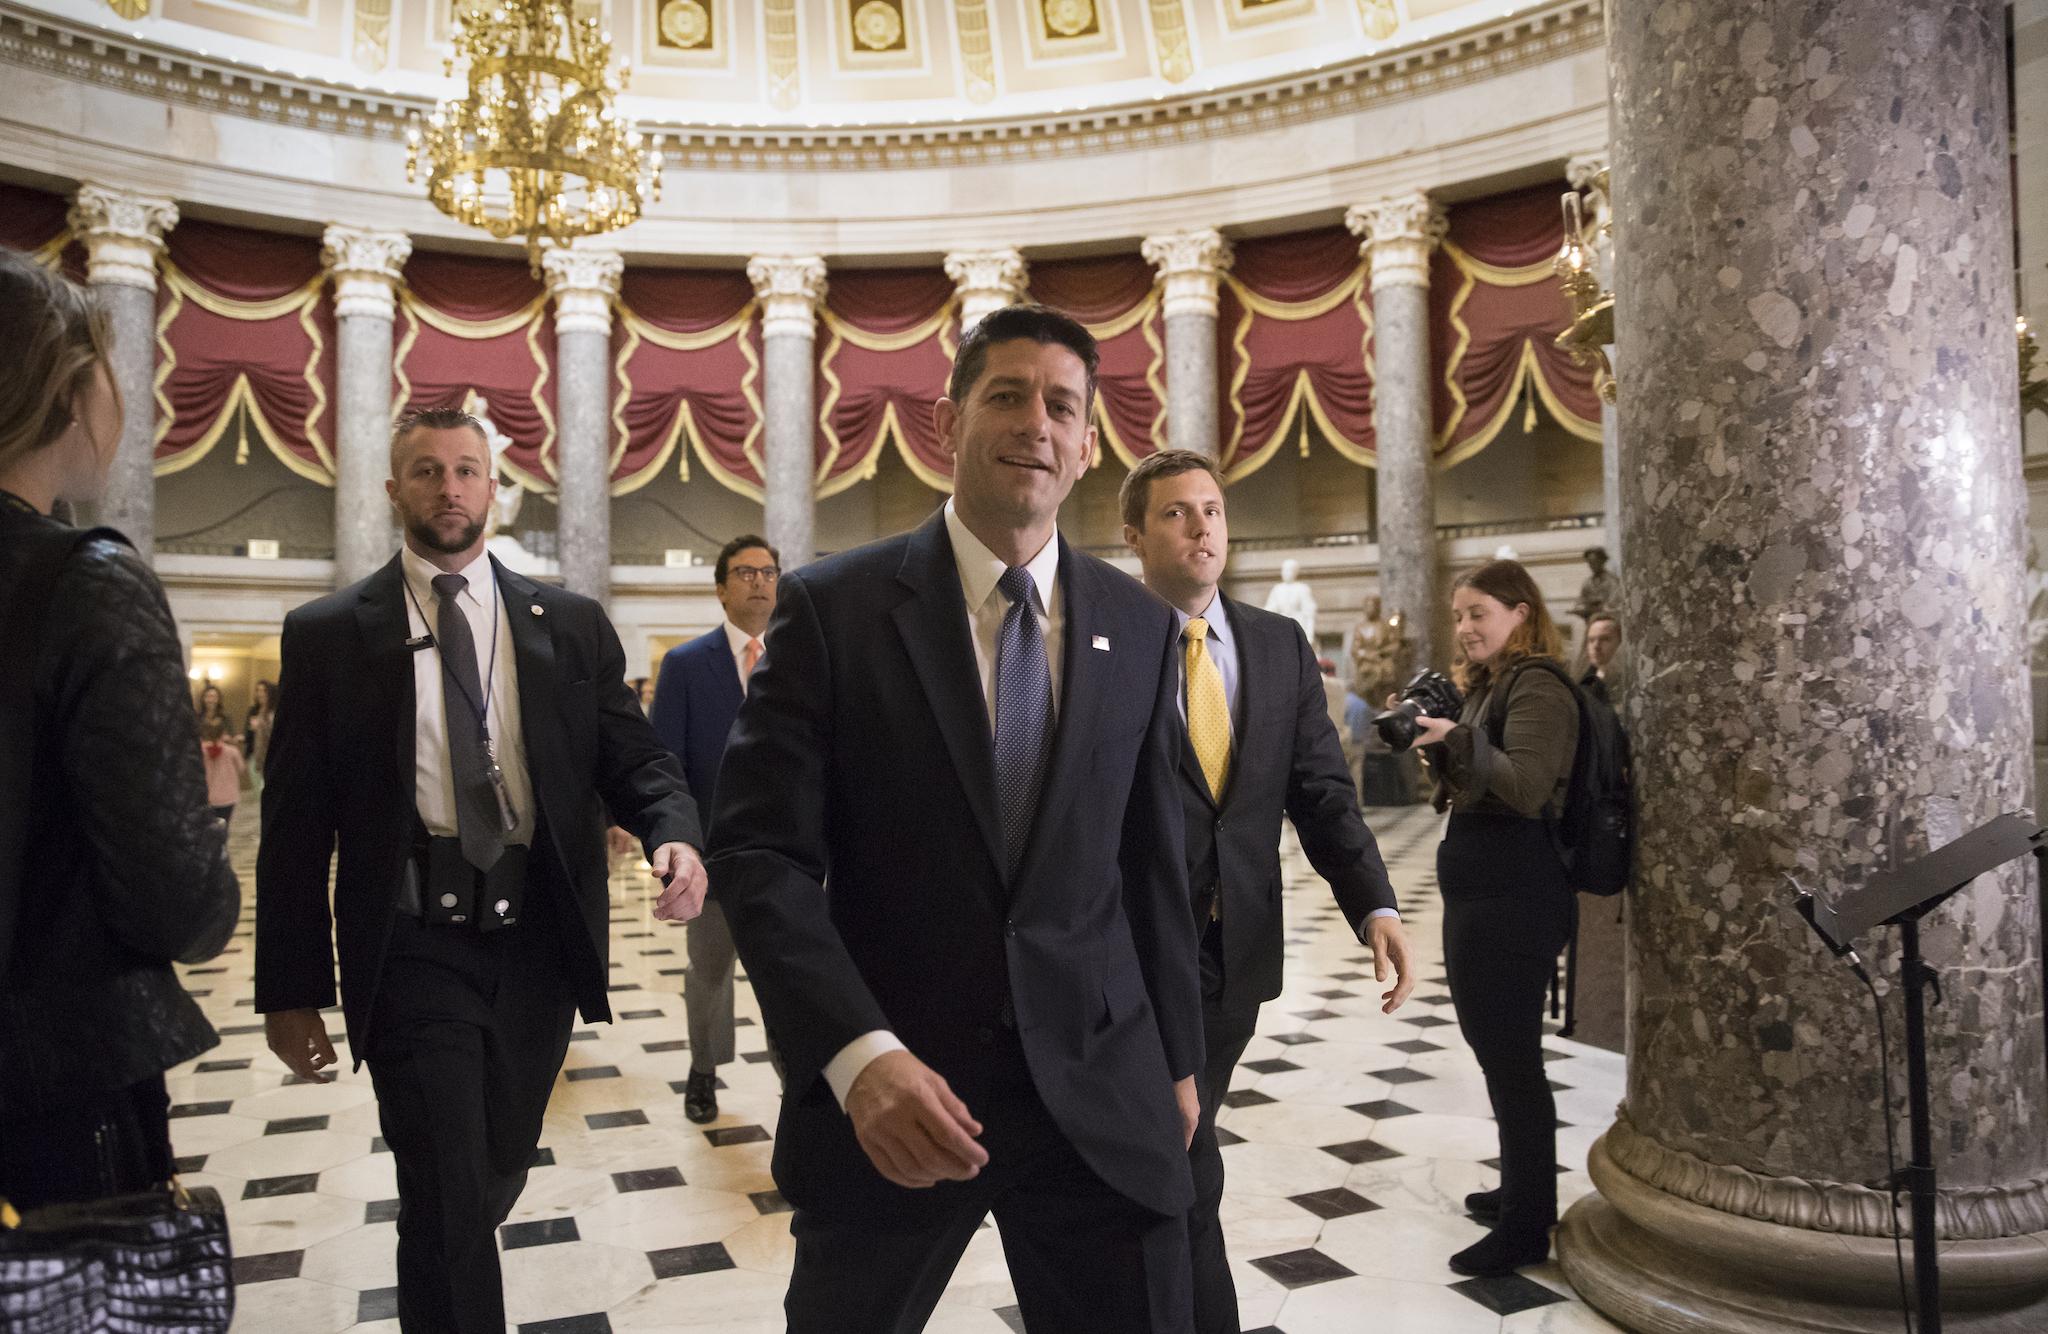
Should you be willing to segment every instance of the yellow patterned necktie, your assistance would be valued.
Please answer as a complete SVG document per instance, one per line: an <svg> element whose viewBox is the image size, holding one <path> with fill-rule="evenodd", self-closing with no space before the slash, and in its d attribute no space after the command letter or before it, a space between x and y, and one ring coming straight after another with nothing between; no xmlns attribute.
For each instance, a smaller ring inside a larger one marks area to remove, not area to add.
<svg viewBox="0 0 2048 1334"><path fill-rule="evenodd" d="M1191 618L1186 627L1185 672L1187 684L1187 717L1190 740L1213 799L1220 801L1228 775L1231 753L1231 740L1229 710L1221 673L1206 647L1208 628L1205 618Z"/></svg>

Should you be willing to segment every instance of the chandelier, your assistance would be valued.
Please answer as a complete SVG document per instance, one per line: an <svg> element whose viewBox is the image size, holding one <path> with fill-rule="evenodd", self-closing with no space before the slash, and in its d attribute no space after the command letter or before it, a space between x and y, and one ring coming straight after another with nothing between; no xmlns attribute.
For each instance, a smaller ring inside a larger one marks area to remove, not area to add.
<svg viewBox="0 0 2048 1334"><path fill-rule="evenodd" d="M467 95L441 101L423 127L416 112L406 132L408 182L416 182L424 161L429 199L442 213L501 239L523 236L533 272L539 275L542 240L565 246L577 237L614 231L636 222L648 200L660 200L662 157L616 109L615 98L628 84L630 68L610 69L611 40L595 18L572 14L573 0L504 0L494 6L458 4L453 55L444 63L447 76L463 70Z"/></svg>

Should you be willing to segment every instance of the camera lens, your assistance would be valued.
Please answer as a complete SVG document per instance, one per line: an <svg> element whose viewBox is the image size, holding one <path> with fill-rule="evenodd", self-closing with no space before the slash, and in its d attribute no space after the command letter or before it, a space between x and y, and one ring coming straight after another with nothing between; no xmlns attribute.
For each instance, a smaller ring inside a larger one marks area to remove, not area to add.
<svg viewBox="0 0 2048 1334"><path fill-rule="evenodd" d="M1378 734L1392 752L1403 752L1413 746L1417 735L1416 719L1421 710L1413 701L1402 700L1393 708L1375 717L1372 722Z"/></svg>

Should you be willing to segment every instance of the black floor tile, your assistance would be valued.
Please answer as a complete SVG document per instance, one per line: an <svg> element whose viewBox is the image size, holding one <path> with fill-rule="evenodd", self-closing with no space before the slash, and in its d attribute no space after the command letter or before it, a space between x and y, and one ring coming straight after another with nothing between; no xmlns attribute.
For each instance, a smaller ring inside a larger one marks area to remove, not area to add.
<svg viewBox="0 0 2048 1334"><path fill-rule="evenodd" d="M569 1068L563 1072L569 1082L580 1082L597 1079L616 1078L620 1076L620 1070L615 1066L600 1066L596 1067Z"/></svg>
<svg viewBox="0 0 2048 1334"><path fill-rule="evenodd" d="M1445 1050L1443 1046L1421 1039L1410 1039L1403 1042L1388 1044L1389 1049L1413 1055Z"/></svg>
<svg viewBox="0 0 2048 1334"><path fill-rule="evenodd" d="M554 1166L556 1161L553 1149L549 1147L538 1147L530 1164L530 1168Z"/></svg>
<svg viewBox="0 0 2048 1334"><path fill-rule="evenodd" d="M304 1253L302 1249L264 1254L235 1256L232 1268L234 1283L240 1285L283 1279L295 1278L299 1275Z"/></svg>
<svg viewBox="0 0 2048 1334"><path fill-rule="evenodd" d="M1398 1067L1379 1071L1367 1072L1367 1077L1377 1079L1390 1084L1399 1085L1430 1081L1435 1077L1407 1067Z"/></svg>
<svg viewBox="0 0 2048 1334"><path fill-rule="evenodd" d="M173 1119L224 1114L230 1111L233 1102L229 1100L171 1105L168 1112L169 1119Z"/></svg>
<svg viewBox="0 0 2048 1334"><path fill-rule="evenodd" d="M1270 1104L1278 1101L1271 1096L1253 1089L1242 1089L1227 1093L1222 1100L1224 1107L1237 1108Z"/></svg>
<svg viewBox="0 0 2048 1334"><path fill-rule="evenodd" d="M1364 1139L1335 1145L1322 1146L1322 1151L1353 1165L1386 1160L1403 1156L1399 1152Z"/></svg>
<svg viewBox="0 0 2048 1334"><path fill-rule="evenodd" d="M648 1124L648 1119L644 1111L635 1109L585 1115L586 1124L590 1130L598 1130Z"/></svg>
<svg viewBox="0 0 2048 1334"><path fill-rule="evenodd" d="M1218 1125L1214 1131L1219 1148L1232 1146L1244 1142L1243 1138L1224 1127Z"/></svg>
<svg viewBox="0 0 2048 1334"><path fill-rule="evenodd" d="M649 1252L648 1257L656 1279L661 1280L737 1268L723 1243L715 1242Z"/></svg>
<svg viewBox="0 0 2048 1334"><path fill-rule="evenodd" d="M771 1137L768 1131L757 1125L716 1128L703 1131L708 1142L714 1147L723 1147L768 1141Z"/></svg>
<svg viewBox="0 0 2048 1334"><path fill-rule="evenodd" d="M1289 1197L1292 1203L1325 1220L1378 1210L1381 1206L1346 1188L1340 1187Z"/></svg>
<svg viewBox="0 0 2048 1334"><path fill-rule="evenodd" d="M1028 1334L1019 1306L1013 1305L996 1309L994 1313L1013 1334Z"/></svg>
<svg viewBox="0 0 2048 1334"><path fill-rule="evenodd" d="M1313 1248L1253 1259L1251 1264L1290 1290L1352 1276L1354 1272Z"/></svg>
<svg viewBox="0 0 2048 1334"><path fill-rule="evenodd" d="M1418 1110L1391 1100L1384 1099L1349 1105L1349 1110L1376 1120L1394 1118L1417 1114Z"/></svg>
<svg viewBox="0 0 2048 1334"><path fill-rule="evenodd" d="M684 1039L674 1039L642 1044L644 1051L651 1054L688 1050L690 1044Z"/></svg>
<svg viewBox="0 0 2048 1334"><path fill-rule="evenodd" d="M575 1218L569 1217L508 1224L501 1226L499 1232L502 1249L507 1251L535 1246L579 1241L580 1237Z"/></svg>
<svg viewBox="0 0 2048 1334"><path fill-rule="evenodd" d="M401 1202L395 1198L370 1202L366 1205L364 1221L366 1225L397 1220Z"/></svg>
<svg viewBox="0 0 2048 1334"><path fill-rule="evenodd" d="M672 1166L611 1173L615 1190L625 1193L682 1186L686 1184L681 1170Z"/></svg>
<svg viewBox="0 0 2048 1334"><path fill-rule="evenodd" d="M329 1119L328 1115L314 1115L274 1120L266 1123L265 1135L274 1135L296 1133L328 1129Z"/></svg>
<svg viewBox="0 0 2048 1334"><path fill-rule="evenodd" d="M360 1291L356 1318L359 1323L396 1319L398 1314L397 1287L390 1287Z"/></svg>
<svg viewBox="0 0 2048 1334"><path fill-rule="evenodd" d="M1269 1074L1302 1069L1298 1064L1277 1057L1243 1063L1243 1067L1262 1074Z"/></svg>
<svg viewBox="0 0 2048 1334"><path fill-rule="evenodd" d="M315 1192L318 1184L318 1173L307 1173L252 1179L246 1182L241 1199L269 1198L288 1195Z"/></svg>
<svg viewBox="0 0 2048 1334"><path fill-rule="evenodd" d="M750 1193L749 1198L759 1213L765 1215L792 1211L792 1206L786 1201L778 1190Z"/></svg>
<svg viewBox="0 0 2048 1334"><path fill-rule="evenodd" d="M209 1073L245 1070L249 1068L252 1062L251 1057L233 1060L224 1060L202 1061L195 1068L195 1073Z"/></svg>
<svg viewBox="0 0 2048 1334"><path fill-rule="evenodd" d="M1272 1040L1287 1046L1308 1044L1323 1041L1319 1037L1304 1033L1290 1033L1273 1035Z"/></svg>
<svg viewBox="0 0 2048 1334"><path fill-rule="evenodd" d="M612 1328L607 1314L601 1312L520 1324L517 1328L519 1334L611 1334Z"/></svg>
<svg viewBox="0 0 2048 1334"><path fill-rule="evenodd" d="M1474 1278L1451 1284L1450 1288L1496 1314L1506 1316L1567 1300L1547 1287L1519 1274Z"/></svg>
<svg viewBox="0 0 2048 1334"><path fill-rule="evenodd" d="M173 1164L174 1171L179 1174L189 1174L203 1172L208 1156L202 1154L176 1157Z"/></svg>

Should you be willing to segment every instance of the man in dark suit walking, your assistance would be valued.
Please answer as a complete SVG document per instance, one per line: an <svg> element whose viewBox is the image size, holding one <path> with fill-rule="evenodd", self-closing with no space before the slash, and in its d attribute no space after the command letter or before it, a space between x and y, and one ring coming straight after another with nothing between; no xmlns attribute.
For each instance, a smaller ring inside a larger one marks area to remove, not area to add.
<svg viewBox="0 0 2048 1334"><path fill-rule="evenodd" d="M272 1049L300 1077L325 1082L335 1059L319 1009L334 1004L336 950L348 1036L358 1064L368 1061L398 1184L398 1311L405 1334L503 1333L505 1320L495 1232L522 1190L577 1007L588 1021L609 1020L606 815L638 836L679 920L694 915L705 891L697 813L676 763L656 738L625 681L622 645L597 602L523 579L484 554L484 531L495 485L484 429L464 412L410 413L395 429L388 491L403 526L404 549L375 575L290 613L283 628L280 695L269 752L257 881L255 994ZM329 866L339 850L330 920Z"/></svg>
<svg viewBox="0 0 2048 1334"><path fill-rule="evenodd" d="M1056 533L1056 511L1093 454L1094 339L1064 314L1025 305L987 315L962 342L935 421L955 460L954 499L916 531L824 560L784 579L766 650L728 746L712 828L710 872L788 1072L773 1169L794 1210L796 1259L785 1308L795 1334L920 1330L977 1227L993 1211L1027 1325L1070 1334L1184 1331L1190 1315L1184 1211L1193 1196L1185 1146L1198 1116L1199 990L1182 852L1170 611L1127 576L1070 548Z"/></svg>
<svg viewBox="0 0 2048 1334"><path fill-rule="evenodd" d="M779 554L764 539L749 533L724 544L714 566L715 591L726 618L711 631L666 653L662 663L651 716L656 733L681 762L691 790L705 815L712 811L720 762L750 679L765 650L763 638L774 608L780 571ZM714 892L687 931L688 968L684 986L691 1060L684 1091L684 1114L700 1125L718 1118L717 1067L735 1059L734 948L725 915Z"/></svg>
<svg viewBox="0 0 2048 1334"><path fill-rule="evenodd" d="M1203 1334L1237 1334L1240 1317L1217 1212L1225 1182L1214 1120L1234 1069L1253 1035L1260 1006L1282 988L1283 924L1279 848L1282 814L1292 822L1312 866L1329 884L1354 934L1373 950L1377 979L1396 978L1381 1007L1389 1013L1405 1001L1416 980L1384 864L1361 814L1314 651L1294 621L1226 598L1218 589L1228 552L1228 525L1220 477L1211 459L1175 449L1148 456L1127 476L1120 495L1125 539L1140 560L1147 585L1173 607L1180 643L1178 740L1192 914L1199 932L1206 1046L1201 1119L1191 1151L1197 1199L1187 1218L1193 1257L1196 1328Z"/></svg>

